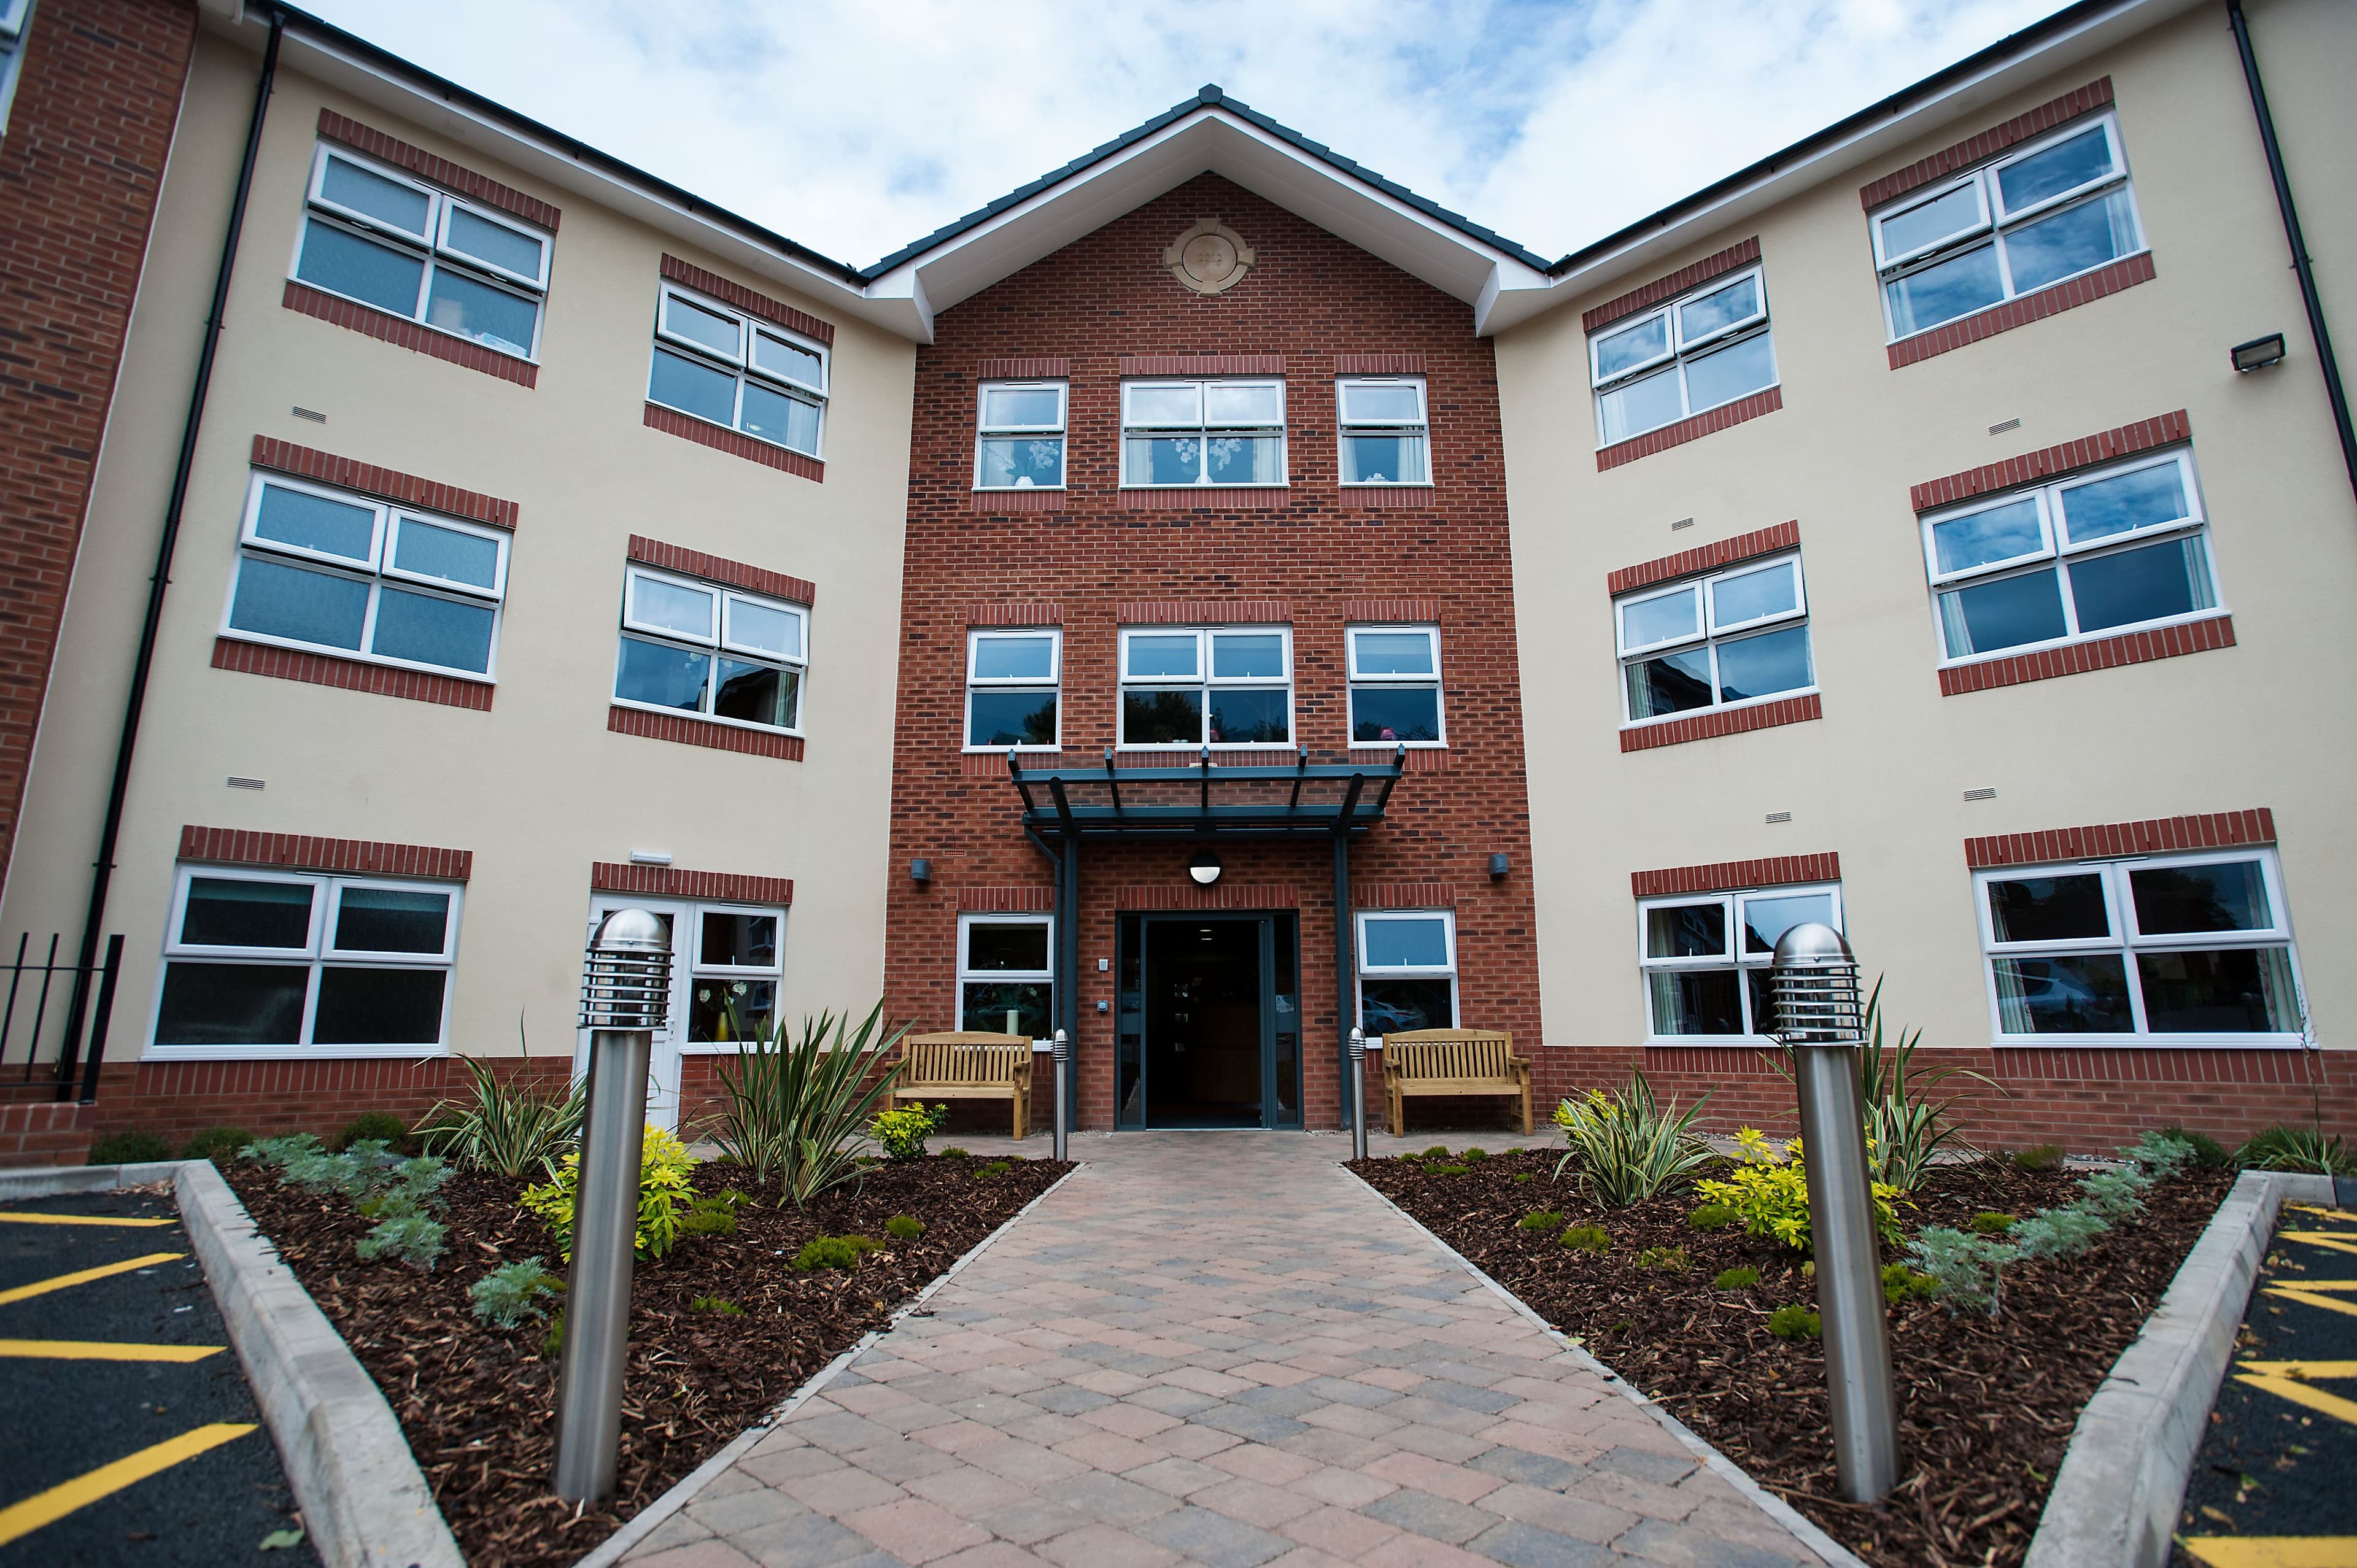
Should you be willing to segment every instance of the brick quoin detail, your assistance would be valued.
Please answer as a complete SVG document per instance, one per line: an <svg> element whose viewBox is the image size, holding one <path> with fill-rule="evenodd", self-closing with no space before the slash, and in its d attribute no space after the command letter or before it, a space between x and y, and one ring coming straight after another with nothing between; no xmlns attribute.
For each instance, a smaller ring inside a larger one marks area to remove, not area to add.
<svg viewBox="0 0 2357 1568"><path fill-rule="evenodd" d="M2147 451L2190 441L2190 428L2188 412L2183 409L1919 484L1910 488L1910 507L1918 514L1987 494L2040 483Z"/></svg>
<svg viewBox="0 0 2357 1568"><path fill-rule="evenodd" d="M1060 512L1065 510L1065 492L1060 489L1029 487L1002 489L982 489L972 492L970 505L973 511L995 513L1023 512Z"/></svg>
<svg viewBox="0 0 2357 1568"><path fill-rule="evenodd" d="M1033 380L1067 379L1071 373L1070 360L1060 357L1018 357L981 360L976 363L974 373L977 380Z"/></svg>
<svg viewBox="0 0 2357 1568"><path fill-rule="evenodd" d="M26 56L0 157L8 222L0 234L0 290L5 297L6 352L0 364L0 575L8 636L0 641L0 871L13 848L22 798L123 349L197 31L197 8L167 0L65 0L34 9L22 47Z"/></svg>
<svg viewBox="0 0 2357 1568"><path fill-rule="evenodd" d="M1333 356L1333 371L1336 375L1422 375L1426 368L1425 356L1419 353L1339 353Z"/></svg>
<svg viewBox="0 0 2357 1568"><path fill-rule="evenodd" d="M836 331L831 324L785 303L774 299L666 252L661 259L660 273L664 279L685 285L770 322L832 347Z"/></svg>
<svg viewBox="0 0 2357 1568"><path fill-rule="evenodd" d="M415 351L530 388L536 387L538 366L533 362L427 327L418 322L290 280L285 285L281 304L286 308Z"/></svg>
<svg viewBox="0 0 2357 1568"><path fill-rule="evenodd" d="M180 861L246 865L340 874L414 877L456 881L469 879L473 852L467 850L190 825L183 825L178 850Z"/></svg>
<svg viewBox="0 0 2357 1568"><path fill-rule="evenodd" d="M1636 589L1715 570L1720 567L1795 548L1800 544L1797 520L1614 571L1608 576L1608 594L1616 596Z"/></svg>
<svg viewBox="0 0 2357 1568"><path fill-rule="evenodd" d="M2273 844L2277 841L2271 808L1970 838L1964 842L1967 866L1975 870L2014 865L2056 864L2091 858Z"/></svg>
<svg viewBox="0 0 2357 1568"><path fill-rule="evenodd" d="M1939 675L1942 695L1951 696L2235 646L2231 616L2222 616L2146 631L2122 634L2033 652L1941 668Z"/></svg>
<svg viewBox="0 0 2357 1568"><path fill-rule="evenodd" d="M561 210L552 204L483 176L324 107L318 118L317 134L553 232L560 227Z"/></svg>
<svg viewBox="0 0 2357 1568"><path fill-rule="evenodd" d="M1837 851L1666 868L1631 873L1632 896L1641 898L1674 895L1713 893L1800 884L1838 881L1841 875Z"/></svg>
<svg viewBox="0 0 2357 1568"><path fill-rule="evenodd" d="M1052 912L1055 905L1055 888L1043 884L1003 887L983 886L963 886L957 890L957 907L958 912L1012 913Z"/></svg>
<svg viewBox="0 0 2357 1568"><path fill-rule="evenodd" d="M374 497L513 531L520 511L516 502L347 458L257 434L253 439L250 460L253 467L309 479Z"/></svg>
<svg viewBox="0 0 2357 1568"><path fill-rule="evenodd" d="M216 638L210 660L212 668L479 711L490 710L496 687L488 682L221 636Z"/></svg>
<svg viewBox="0 0 2357 1568"><path fill-rule="evenodd" d="M628 543L628 560L808 607L814 605L815 585L805 579L633 534Z"/></svg>
<svg viewBox="0 0 2357 1568"><path fill-rule="evenodd" d="M1215 375L1244 375L1284 376L1287 368L1284 355L1225 353L1222 354L1125 354L1120 357L1120 374L1125 377Z"/></svg>
<svg viewBox="0 0 2357 1568"><path fill-rule="evenodd" d="M648 402L644 407L643 421L646 426L816 482L823 483L824 467L821 460Z"/></svg>
<svg viewBox="0 0 2357 1568"><path fill-rule="evenodd" d="M2034 138L2071 120L2114 102L2113 82L2107 76L2030 110L1996 127L1935 153L1912 165L1860 187L1861 208L1869 212L1891 200L1986 160L2013 146Z"/></svg>
<svg viewBox="0 0 2357 1568"><path fill-rule="evenodd" d="M668 866L599 862L591 864L592 891L778 906L791 904L794 882L790 878L711 872Z"/></svg>
<svg viewBox="0 0 2357 1568"><path fill-rule="evenodd" d="M1599 473L1782 409L1781 391L1779 385L1598 450L1595 457Z"/></svg>
<svg viewBox="0 0 2357 1568"><path fill-rule="evenodd" d="M967 606L966 623L969 627L986 628L1060 627L1063 619L1062 607L1056 604L992 604L977 603Z"/></svg>
<svg viewBox="0 0 2357 1568"><path fill-rule="evenodd" d="M2076 307L2155 278L2157 274L2152 253L2145 252L1888 345L1889 368L1896 370Z"/></svg>
<svg viewBox="0 0 2357 1568"><path fill-rule="evenodd" d="M1583 314L1583 330L1591 333L1607 325L1645 310L1705 282L1747 267L1760 261L1761 253L1759 238L1755 235L1690 265L1626 293Z"/></svg>
<svg viewBox="0 0 2357 1568"><path fill-rule="evenodd" d="M1255 910L1293 909L1300 908L1299 888L1291 885L1218 885L1207 889L1186 883L1123 887L1114 889L1114 908L1125 912L1146 912L1165 910Z"/></svg>
<svg viewBox="0 0 2357 1568"><path fill-rule="evenodd" d="M608 732L786 760L802 761L804 756L805 737L722 723L689 714L653 712L616 703L609 705Z"/></svg>
<svg viewBox="0 0 2357 1568"><path fill-rule="evenodd" d="M1352 900L1356 908L1365 910L1436 908L1453 908L1457 902L1457 890L1452 884L1426 882L1353 885Z"/></svg>
<svg viewBox="0 0 2357 1568"><path fill-rule="evenodd" d="M1286 624L1293 620L1293 606L1286 599L1189 599L1182 600L1119 600L1114 615L1124 626L1168 625L1194 625Z"/></svg>
<svg viewBox="0 0 2357 1568"><path fill-rule="evenodd" d="M1812 692L1800 697L1713 710L1695 714L1624 728L1620 733L1620 750L1626 753L1820 719L1822 713L1820 694Z"/></svg>

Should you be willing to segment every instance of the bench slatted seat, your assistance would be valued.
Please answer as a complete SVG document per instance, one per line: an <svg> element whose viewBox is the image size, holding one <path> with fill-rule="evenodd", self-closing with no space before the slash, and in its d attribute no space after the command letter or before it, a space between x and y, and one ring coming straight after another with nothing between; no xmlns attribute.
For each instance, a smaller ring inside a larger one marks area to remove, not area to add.
<svg viewBox="0 0 2357 1568"><path fill-rule="evenodd" d="M1523 1133L1529 1136L1533 1130L1531 1062L1512 1054L1511 1032L1460 1029L1428 1029L1387 1035L1382 1037L1382 1068L1389 1133L1396 1136L1404 1133L1404 1101L1407 1096L1511 1095L1520 1097Z"/></svg>
<svg viewBox="0 0 2357 1568"><path fill-rule="evenodd" d="M965 1099L1006 1099L1012 1102L1012 1137L1020 1142L1028 1133L1030 1110L1033 1046L1028 1036L987 1032L956 1031L908 1036L904 1040L901 1070L890 1093L893 1101L932 1101Z"/></svg>

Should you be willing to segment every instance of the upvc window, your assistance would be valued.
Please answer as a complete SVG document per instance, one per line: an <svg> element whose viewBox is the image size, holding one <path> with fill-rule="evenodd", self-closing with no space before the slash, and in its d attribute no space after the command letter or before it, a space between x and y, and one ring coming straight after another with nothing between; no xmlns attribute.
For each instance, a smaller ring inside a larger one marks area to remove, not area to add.
<svg viewBox="0 0 2357 1568"><path fill-rule="evenodd" d="M1369 1036L1428 1028L1457 1027L1456 957L1453 913L1447 911L1362 911L1356 915L1360 1026Z"/></svg>
<svg viewBox="0 0 2357 1568"><path fill-rule="evenodd" d="M1283 486L1286 482L1284 382L1280 380L1155 380L1123 383L1123 485L1129 487L1214 486Z"/></svg>
<svg viewBox="0 0 2357 1568"><path fill-rule="evenodd" d="M1716 279L1695 291L1635 318L1618 321L1590 337L1591 371L1597 401L1600 446L1611 445L1766 389L1778 381L1762 273L1756 268L1731 279Z"/></svg>
<svg viewBox="0 0 2357 1568"><path fill-rule="evenodd" d="M5 133L22 71L25 41L33 10L32 0L0 0L0 134Z"/></svg>
<svg viewBox="0 0 2357 1568"><path fill-rule="evenodd" d="M1813 689L1814 676L1800 558L1795 554L1624 596L1614 603L1627 721L1632 724L1702 708L1744 703Z"/></svg>
<svg viewBox="0 0 2357 1568"><path fill-rule="evenodd" d="M1035 1039L1049 1037L1054 1028L1053 919L1047 916L965 915L959 918L957 958L960 1029L1019 1035Z"/></svg>
<svg viewBox="0 0 2357 1568"><path fill-rule="evenodd" d="M274 474L255 473L251 479L223 630L241 639L312 649L404 667L490 678L493 674L510 543L507 532Z"/></svg>
<svg viewBox="0 0 2357 1568"><path fill-rule="evenodd" d="M1060 630L1056 628L970 632L965 745L968 749L1056 749L1060 743Z"/></svg>
<svg viewBox="0 0 2357 1568"><path fill-rule="evenodd" d="M1345 378L1336 383L1340 428L1340 483L1346 485L1425 485L1429 483L1428 429L1425 382L1420 377Z"/></svg>
<svg viewBox="0 0 2357 1568"><path fill-rule="evenodd" d="M1347 631L1350 714L1352 742L1379 745L1440 746L1446 741L1441 702L1439 638L1436 627L1351 627Z"/></svg>
<svg viewBox="0 0 2357 1568"><path fill-rule="evenodd" d="M714 904L692 906L685 912L692 940L687 1044L727 1045L762 1038L775 1016L782 961L782 931L785 911L780 908Z"/></svg>
<svg viewBox="0 0 2357 1568"><path fill-rule="evenodd" d="M2180 451L2075 475L2061 482L1924 515L1921 523L1944 658L1953 660L2005 650L2061 644L2211 612L2219 606L2205 522L2190 451Z"/></svg>
<svg viewBox="0 0 2357 1568"><path fill-rule="evenodd" d="M199 865L178 868L151 1041L157 1047L185 1047L218 1055L299 1054L307 1047L333 1047L357 1053L422 1055L443 1048L461 893L456 884L340 877Z"/></svg>
<svg viewBox="0 0 2357 1568"><path fill-rule="evenodd" d="M1871 215L1870 227L1892 341L1908 337L2136 253L2145 248L2115 117L2108 113L2086 120L1957 178L1910 195Z"/></svg>
<svg viewBox="0 0 2357 1568"><path fill-rule="evenodd" d="M1127 747L1290 745L1290 629L1276 628L1168 629L1125 629L1121 634L1119 745Z"/></svg>
<svg viewBox="0 0 2357 1568"><path fill-rule="evenodd" d="M1064 489L1068 384L1062 381L983 382L979 390L975 489Z"/></svg>
<svg viewBox="0 0 2357 1568"><path fill-rule="evenodd" d="M315 151L307 216L293 274L297 280L514 356L534 357L553 245L551 233L336 146L322 145Z"/></svg>
<svg viewBox="0 0 2357 1568"><path fill-rule="evenodd" d="M627 572L614 696L619 703L696 714L726 722L799 733L799 692L806 672L806 608L703 581L633 566Z"/></svg>
<svg viewBox="0 0 2357 1568"><path fill-rule="evenodd" d="M1651 1037L1670 1040L1704 1036L1765 1036L1774 1027L1769 982L1775 942L1793 926L1812 921L1843 930L1840 887L1828 884L1639 901L1640 962L1646 987Z"/></svg>
<svg viewBox="0 0 2357 1568"><path fill-rule="evenodd" d="M824 345L672 284L660 287L649 401L813 457L820 456L831 350Z"/></svg>
<svg viewBox="0 0 2357 1568"><path fill-rule="evenodd" d="M1975 879L1995 1028L1998 1041L2052 1043L2057 1037L2111 1043L2122 1036L2233 1036L2244 1044L2295 1044L2302 1036L2303 1013L2291 936L2276 854L2265 849L1982 872Z"/></svg>

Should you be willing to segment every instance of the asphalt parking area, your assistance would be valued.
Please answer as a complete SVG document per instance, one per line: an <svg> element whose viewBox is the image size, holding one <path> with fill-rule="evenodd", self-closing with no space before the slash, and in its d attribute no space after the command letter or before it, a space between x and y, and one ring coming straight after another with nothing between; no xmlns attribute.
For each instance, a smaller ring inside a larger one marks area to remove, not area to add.
<svg viewBox="0 0 2357 1568"><path fill-rule="evenodd" d="M0 1204L0 1564L203 1568L232 1563L274 1568L314 1568L317 1556L297 1539L293 1497L167 1189L73 1194Z"/></svg>

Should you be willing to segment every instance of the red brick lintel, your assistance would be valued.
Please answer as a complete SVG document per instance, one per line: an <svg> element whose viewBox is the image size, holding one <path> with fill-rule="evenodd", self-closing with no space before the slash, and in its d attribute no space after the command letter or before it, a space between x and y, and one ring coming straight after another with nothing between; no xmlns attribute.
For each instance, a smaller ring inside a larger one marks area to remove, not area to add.
<svg viewBox="0 0 2357 1568"><path fill-rule="evenodd" d="M1709 280L1748 267L1760 259L1760 244L1756 235L1679 270L1628 292L1584 313L1583 330L1591 333L1609 324L1634 315Z"/></svg>
<svg viewBox="0 0 2357 1568"><path fill-rule="evenodd" d="M990 628L1055 627L1063 624L1063 611L1060 603L996 603L975 602L967 605L966 623L969 627Z"/></svg>
<svg viewBox="0 0 2357 1568"><path fill-rule="evenodd" d="M317 122L318 134L553 232L558 229L561 213L556 206L491 179L324 107Z"/></svg>
<svg viewBox="0 0 2357 1568"><path fill-rule="evenodd" d="M181 861L284 868L290 870L466 881L471 874L472 851L468 850L188 825L183 825L178 854Z"/></svg>
<svg viewBox="0 0 2357 1568"><path fill-rule="evenodd" d="M1286 599L1184 599L1180 600L1125 600L1116 602L1116 621L1123 626L1168 625L1200 625L1289 624L1293 618L1291 603Z"/></svg>
<svg viewBox="0 0 2357 1568"><path fill-rule="evenodd" d="M1965 839L1964 853L1968 867L1976 870L2014 865L2049 865L2093 858L2185 852L2249 845L2273 845L2277 838L2270 807L2228 812L2191 815Z"/></svg>
<svg viewBox="0 0 2357 1568"><path fill-rule="evenodd" d="M1182 909L1225 909L1254 910L1291 909L1300 908L1299 889L1294 885L1242 885L1199 887L1190 884L1178 883L1139 886L1117 886L1113 893L1115 911L1144 911Z"/></svg>
<svg viewBox="0 0 2357 1568"><path fill-rule="evenodd" d="M1781 384L1598 450L1595 461L1600 473L1782 409Z"/></svg>
<svg viewBox="0 0 2357 1568"><path fill-rule="evenodd" d="M591 864L591 887L595 891L778 906L791 904L793 884L791 878L712 872L668 866L602 862Z"/></svg>
<svg viewBox="0 0 2357 1568"><path fill-rule="evenodd" d="M832 347L835 333L834 326L817 317L667 252L661 257L660 274L667 280L683 285L781 327Z"/></svg>
<svg viewBox="0 0 2357 1568"><path fill-rule="evenodd" d="M258 434L253 437L250 460L253 467L309 479L373 497L512 531L516 526L520 508L515 502L313 449Z"/></svg>
<svg viewBox="0 0 2357 1568"><path fill-rule="evenodd" d="M1062 357L1021 356L984 359L976 362L974 372L977 380L1067 380L1071 373L1069 359Z"/></svg>
<svg viewBox="0 0 2357 1568"><path fill-rule="evenodd" d="M1799 884L1839 881L1841 875L1837 851L1640 871L1631 874L1632 894L1641 898L1684 894L1721 892Z"/></svg>
<svg viewBox="0 0 2357 1568"><path fill-rule="evenodd" d="M628 560L638 563L808 607L814 604L815 585L805 579L633 534L629 539Z"/></svg>
<svg viewBox="0 0 2357 1568"><path fill-rule="evenodd" d="M1682 552L1611 572L1608 578L1608 593L1615 597L1636 589L1715 570L1720 567L1795 548L1800 544L1797 520Z"/></svg>
<svg viewBox="0 0 2357 1568"><path fill-rule="evenodd" d="M1910 488L1910 507L1918 514L1987 494L2043 482L2080 470L2190 439L2190 414L2182 409L1916 485Z"/></svg>
<svg viewBox="0 0 2357 1568"><path fill-rule="evenodd" d="M2075 118L2114 102L2112 80L2106 76L1992 128L1927 156L1914 164L1859 188L1862 209L1870 211L1893 199L1968 168Z"/></svg>
<svg viewBox="0 0 2357 1568"><path fill-rule="evenodd" d="M1286 371L1284 355L1266 354L1146 355L1125 354L1120 357L1119 374L1125 377L1211 375L1283 376Z"/></svg>
<svg viewBox="0 0 2357 1568"><path fill-rule="evenodd" d="M956 906L959 912L1006 913L1029 913L1050 912L1055 908L1056 896L1054 887L1047 883L1007 886L964 886L958 889Z"/></svg>

